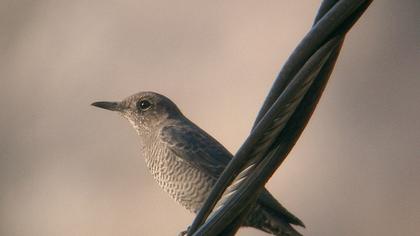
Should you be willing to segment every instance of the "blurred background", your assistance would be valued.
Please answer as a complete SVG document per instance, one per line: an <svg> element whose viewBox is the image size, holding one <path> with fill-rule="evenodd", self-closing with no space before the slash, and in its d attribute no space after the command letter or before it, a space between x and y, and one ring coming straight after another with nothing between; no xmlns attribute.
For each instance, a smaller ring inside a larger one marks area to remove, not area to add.
<svg viewBox="0 0 420 236"><path fill-rule="evenodd" d="M99 100L119 100L138 91L150 90L165 94L178 104L186 115L215 137L234 153L245 139L256 115L281 66L311 25L321 1L136 1L130 0L108 1L93 1L1 0L0 8L0 236L87 236L176 235L190 224L194 216L172 200L156 184L146 169L135 131L118 115L91 107L90 103ZM420 55L419 0L398 1L382 0L374 2L348 35L329 84L308 126L292 152L267 185L268 189L291 211L304 221L308 228L299 230L306 235L415 235L420 229L420 107ZM241 229L239 236L267 235L252 229Z"/></svg>

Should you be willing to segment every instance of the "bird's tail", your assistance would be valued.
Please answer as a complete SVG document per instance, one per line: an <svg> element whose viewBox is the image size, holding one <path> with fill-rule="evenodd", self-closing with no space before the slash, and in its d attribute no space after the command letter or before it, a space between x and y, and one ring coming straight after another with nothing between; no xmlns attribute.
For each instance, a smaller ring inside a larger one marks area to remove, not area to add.
<svg viewBox="0 0 420 236"><path fill-rule="evenodd" d="M303 236L297 230L293 228L289 222L283 217L275 214L271 210L267 209L260 205L256 205L256 206L248 216L244 223L246 224L244 225L252 227L257 228L268 233L279 236Z"/></svg>

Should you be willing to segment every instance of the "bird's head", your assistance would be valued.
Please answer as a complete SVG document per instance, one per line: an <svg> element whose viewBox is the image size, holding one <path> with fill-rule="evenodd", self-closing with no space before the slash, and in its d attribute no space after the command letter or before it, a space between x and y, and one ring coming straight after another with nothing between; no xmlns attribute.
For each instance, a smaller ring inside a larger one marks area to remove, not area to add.
<svg viewBox="0 0 420 236"><path fill-rule="evenodd" d="M176 104L166 97L157 93L151 92L140 92L126 98L120 102L115 102L101 101L92 103L93 106L117 112L127 119L130 120L129 121L139 134L149 134L156 130L163 123L169 120L183 117Z"/></svg>

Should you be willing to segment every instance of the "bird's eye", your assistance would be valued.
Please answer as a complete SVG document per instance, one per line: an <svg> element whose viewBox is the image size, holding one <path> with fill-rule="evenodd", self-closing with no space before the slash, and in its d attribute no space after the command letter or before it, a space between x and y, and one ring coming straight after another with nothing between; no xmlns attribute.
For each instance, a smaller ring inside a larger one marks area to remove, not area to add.
<svg viewBox="0 0 420 236"><path fill-rule="evenodd" d="M147 100L142 100L138 102L137 101L137 105L136 103L138 109L141 110L145 111L146 110L150 108L152 104Z"/></svg>

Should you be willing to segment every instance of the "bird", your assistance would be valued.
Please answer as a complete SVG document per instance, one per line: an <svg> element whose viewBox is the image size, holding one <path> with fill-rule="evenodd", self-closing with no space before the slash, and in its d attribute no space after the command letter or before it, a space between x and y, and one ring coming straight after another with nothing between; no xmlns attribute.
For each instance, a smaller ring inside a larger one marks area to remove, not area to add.
<svg viewBox="0 0 420 236"><path fill-rule="evenodd" d="M149 170L160 187L165 191L178 203L193 213L197 213L201 208L217 180L233 156L223 145L210 135L183 115L177 105L165 96L154 92L146 91L131 95L119 102L100 101L92 103L91 105L118 113L129 121L139 136L141 151ZM292 225L305 227L302 221L292 214L284 207L264 188L261 192L241 226L256 228L273 235L290 236L301 235Z"/></svg>

